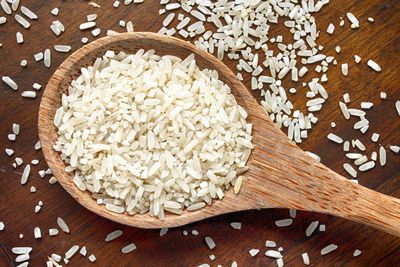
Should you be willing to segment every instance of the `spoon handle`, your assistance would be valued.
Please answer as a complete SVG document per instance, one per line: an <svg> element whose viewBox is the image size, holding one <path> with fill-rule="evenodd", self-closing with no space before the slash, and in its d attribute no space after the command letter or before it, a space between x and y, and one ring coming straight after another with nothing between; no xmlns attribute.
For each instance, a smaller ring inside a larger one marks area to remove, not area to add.
<svg viewBox="0 0 400 267"><path fill-rule="evenodd" d="M293 144L288 142L284 144L277 142L273 143L268 141L269 143L254 149L264 151L260 153L254 153L254 160L249 171L256 179L252 179L251 192L255 195L251 197L256 203L256 207L261 208L267 206L291 208L308 211L324 213L340 217L367 225L400 237L400 200L369 189L355 183L331 170L322 164L318 163ZM269 147L276 145L274 149L265 149Z"/></svg>
<svg viewBox="0 0 400 267"><path fill-rule="evenodd" d="M317 211L330 214L361 223L397 236L400 236L400 200L369 189L360 185L354 184L347 181L340 180L338 182L327 184L323 191L329 192L329 199L326 201L322 200L321 207Z"/></svg>

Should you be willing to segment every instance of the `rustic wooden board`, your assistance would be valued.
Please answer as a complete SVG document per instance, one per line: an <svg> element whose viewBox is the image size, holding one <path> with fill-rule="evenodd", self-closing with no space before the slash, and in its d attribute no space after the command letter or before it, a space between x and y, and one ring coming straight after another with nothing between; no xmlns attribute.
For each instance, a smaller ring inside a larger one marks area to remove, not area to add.
<svg viewBox="0 0 400 267"><path fill-rule="evenodd" d="M37 140L37 114L39 100L22 99L19 95L22 90L30 89L34 82L45 85L55 69L67 55L52 51L52 69L46 69L42 62L35 63L32 55L56 44L71 44L74 50L81 46L80 39L85 36L92 40L90 33L77 30L79 24L85 20L87 14L98 13L98 26L103 29L102 37L107 29L122 31L117 23L121 19L134 21L136 31L158 31L164 18L158 16L159 5L157 1L147 0L144 4L114 9L111 1L97 1L103 7L96 9L88 6L86 1L57 1L33 1L24 4L39 15L39 21L32 23L30 30L25 30L8 15L6 24L0 26L0 42L3 46L0 50L0 75L9 75L17 81L20 88L16 94L0 82L0 149L11 147L16 151L15 155L23 158L26 163L35 158L41 160L39 165L33 167L31 177L27 185L20 186L21 166L15 170L11 166L13 159L0 152L0 220L6 224L5 230L0 233L0 266L12 266L14 257L10 249L15 246L32 246L30 266L43 266L47 256L53 253L62 255L74 244L87 246L88 252L97 255L97 266L196 266L202 263L227 266L234 260L241 266L275 266L275 261L263 255L266 249L264 245L266 239L277 241L278 246L283 246L285 264L289 266L302 266L301 253L308 252L312 263L318 266L395 266L400 260L400 239L361 225L324 215L299 212L292 226L285 228L277 228L273 221L288 217L288 210L266 210L243 212L218 217L169 231L165 236L159 237L158 230L144 230L126 227L109 221L87 211L76 202L58 185L48 185L48 178L40 179L36 171L46 168L41 152L32 149ZM331 130L347 139L358 137L367 144L369 152L379 146L368 141L372 132L381 133L380 144L399 144L400 120L394 109L394 101L400 99L399 80L397 66L400 50L399 21L400 2L396 0L382 2L377 0L359 1L333 1L316 16L321 34L320 41L328 53L336 56L339 62L349 62L350 74L346 79L341 75L339 67L329 69L329 81L326 86L331 96L318 116L321 120L301 147L319 154L326 165L341 174L345 174L341 167L344 162L344 155L340 147L326 140L326 134ZM391 196L400 197L400 156L389 153L387 166L362 174L359 179L361 184ZM355 108L363 101L372 101L375 107L367 113L371 126L367 134L363 136L351 129L352 124L344 119L338 109L338 102L344 92L349 92ZM338 27L339 17L344 17L349 10L361 20L361 28L355 31L350 29L348 20L343 28ZM70 235L61 232L57 237L48 237L48 229L57 226L56 221L57 216L63 217L71 229ZM305 238L305 229L315 219L328 226L325 233L316 233L310 238ZM62 20L67 30L57 39L48 27L54 19ZM16 142L10 142L6 137L13 122L21 123L22 129ZM124 230L124 235L111 243L104 243L105 235L116 229ZM304 89L298 86L298 93L291 98L296 106L305 107ZM370 70L365 64L367 58L374 58L384 70L378 74ZM320 256L320 249L333 242L339 246L338 250L326 256ZM133 241L139 249L128 255L120 254L120 248ZM71 261L72 266L83 266L90 263L87 259L77 254ZM204 236L211 236L218 246L211 252L204 243ZM21 45L16 44L14 34L20 30L25 36L25 43ZM40 241L33 238L33 229L36 225L42 229L43 237ZM330 36L324 31L331 21L336 25L335 35ZM242 231L234 230L228 224L234 221L242 221ZM44 202L43 210L36 214L32 211L39 200ZM262 250L255 258L251 258L248 252L252 247ZM360 55L364 63L357 66L353 60L354 53ZM200 231L198 236L181 234L183 230L190 231L194 229ZM364 252L358 259L351 256L356 247ZM54 7L60 7L60 14L55 18L49 12ZM388 100L384 101L378 97L381 90L388 92ZM19 66L20 59L28 59L29 65L24 69ZM285 27L277 26L271 32L280 34ZM338 55L332 50L339 44L343 52ZM29 189L33 184L38 190L35 194L29 193ZM231 61L223 60L233 71L235 66ZM372 25L366 20L370 15L376 22ZM208 257L213 253L217 259L212 263ZM337 125L334 130L329 125L333 120ZM23 239L17 238L21 232L25 235ZM250 85L247 77L246 86Z"/></svg>

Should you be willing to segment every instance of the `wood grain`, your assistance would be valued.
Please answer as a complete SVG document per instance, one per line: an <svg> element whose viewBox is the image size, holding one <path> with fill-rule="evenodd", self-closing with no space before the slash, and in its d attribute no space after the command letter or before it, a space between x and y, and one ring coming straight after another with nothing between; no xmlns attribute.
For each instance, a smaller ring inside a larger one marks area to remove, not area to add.
<svg viewBox="0 0 400 267"><path fill-rule="evenodd" d="M284 247L285 262L287 266L301 266L301 253L308 251L312 263L317 266L396 266L400 259L400 240L395 237L352 222L320 214L299 212L292 226L285 228L276 228L274 220L288 218L287 210L276 209L242 212L221 216L180 228L170 230L165 236L159 238L157 230L142 230L113 223L84 209L58 185L50 186L46 179L40 179L36 171L46 168L41 152L34 151L33 146L38 137L36 128L39 100L26 100L19 96L20 91L30 89L33 81L45 85L56 68L67 56L53 51L53 67L47 70L42 63L34 63L33 54L57 44L71 44L75 50L81 46L80 40L84 35L92 39L91 34L77 31L79 24L85 20L87 14L95 13L99 15L98 25L104 30L111 29L122 31L118 26L119 19L132 20L137 31L158 31L164 18L158 16L159 3L148 0L142 5L113 9L111 1L96 1L103 6L99 9L89 8L84 1L53 1L35 1L23 3L40 16L27 32L9 17L6 24L0 26L0 42L4 44L0 51L0 74L12 76L20 86L19 93L12 92L4 84L0 83L0 137L0 148L11 147L27 162L34 158L41 159L39 166L33 168L32 175L26 187L19 184L22 168L14 170L11 166L13 159L0 152L0 220L6 224L5 230L0 233L1 263L9 262L11 267L11 247L19 245L30 245L34 247L30 266L42 266L47 256L53 253L63 254L74 244L87 245L89 253L96 254L98 266L157 266L196 266L201 263L211 263L207 255L215 254L216 258L212 265L221 264L225 267L234 260L241 266L275 266L274 260L264 257L266 239L277 241L278 245ZM340 73L340 67L330 69L328 87L330 98L318 116L320 120L301 147L319 154L327 166L344 175L342 168L345 158L340 147L326 140L326 133L332 131L347 139L360 138L367 146L368 151L376 150L378 146L368 141L372 132L381 133L381 144L399 144L400 123L394 109L394 101L400 98L397 64L399 57L399 20L400 2L393 0L384 2L376 0L360 1L334 1L316 15L321 34L320 40L324 47L341 62L349 62L351 74L345 79ZM400 197L400 156L388 153L388 166L377 168L360 176L360 184L394 197ZM369 132L363 137L351 128L352 123L344 120L338 109L338 102L344 92L349 92L355 108L363 101L373 101L374 107L368 114L371 126ZM50 237L46 233L40 241L33 238L33 229L37 224L45 234L48 228L56 227L56 216L62 216L71 228L71 233ZM55 7L61 8L59 18L66 26L66 32L57 39L48 28L53 18L48 11ZM347 21L345 28L338 27L339 17L344 17L349 10L361 20L361 29L351 30ZM356 65L353 60L354 53L360 55L364 63L371 57L383 67L382 73L374 73L364 64ZM316 233L307 239L304 233L309 223L316 220L327 225L326 233ZM17 141L13 143L5 139L15 121L23 126ZM108 232L122 228L124 236L108 244L103 241ZM300 87L297 94L291 97L295 106L305 107L304 91ZM338 250L325 256L320 256L319 249L331 243L339 245ZM130 242L134 242L139 249L128 255L121 255L120 248ZM77 255L72 259L70 264L81 266L89 265L87 259ZM205 236L211 236L218 246L211 252L203 241ZM23 31L25 42L22 46L15 43L15 31ZM324 30L331 21L337 26L334 36L327 35ZM242 221L242 231L236 231L229 227L231 221ZM39 199L45 203L39 214L34 214L33 210ZM199 230L199 236L183 236L182 230ZM260 254L253 258L247 253L250 248L261 248ZM25 69L20 68L19 63L22 58L28 59L30 65ZM270 30L275 34L284 32L285 28L281 24ZM356 247L364 251L360 257L353 258L352 253ZM388 92L388 100L379 99L379 91ZM332 51L338 43L343 50L338 56ZM28 193L30 185L35 185L39 191L34 194ZM370 15L377 22L372 25L366 20ZM224 60L230 69L235 70L234 63ZM334 120L337 128L331 129L330 124ZM245 85L249 87L249 78L245 77ZM21 233L25 234L22 240L17 237Z"/></svg>
<svg viewBox="0 0 400 267"><path fill-rule="evenodd" d="M293 208L299 210L319 212L341 217L366 224L400 237L400 200L367 189L354 183L316 162L300 149L278 128L272 122L241 82L237 80L232 72L216 58L190 44L173 37L164 36L148 32L138 32L136 33L126 33L101 38L77 50L61 64L49 81L41 99L38 124L40 141L45 158L54 175L67 192L86 208L108 219L131 226L143 228L159 228L180 226L230 212L259 208ZM221 201L214 201L212 206L193 212L184 211L182 215L169 214L164 221L146 214L116 214L97 204L88 191L80 191L73 182L73 175L65 171L66 164L61 160L59 153L53 149L58 137L57 130L53 123L56 111L61 105L61 94L67 93L70 83L80 75L80 69L91 65L100 56L108 50L135 54L140 49L154 49L158 55L173 55L183 59L193 53L199 68L213 68L219 72L219 78L230 87L237 101L248 113L247 121L253 125L253 142L255 146L248 162L249 170L245 174L245 182L242 187L240 194L236 196L231 192Z"/></svg>

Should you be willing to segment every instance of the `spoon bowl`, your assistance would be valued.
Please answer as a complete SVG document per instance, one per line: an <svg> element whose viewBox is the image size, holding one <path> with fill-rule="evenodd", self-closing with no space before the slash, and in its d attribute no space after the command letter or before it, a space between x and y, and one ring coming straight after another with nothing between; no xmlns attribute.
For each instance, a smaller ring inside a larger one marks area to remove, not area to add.
<svg viewBox="0 0 400 267"><path fill-rule="evenodd" d="M232 212L260 208L289 208L330 214L368 225L395 235L400 236L400 200L374 191L353 183L310 157L293 142L269 119L256 100L230 70L218 59L187 42L171 37L150 33L124 33L98 39L76 51L65 60L56 71L48 83L42 97L39 112L39 136L45 158L54 175L67 192L86 208L99 215L122 224L143 228L159 228L180 226L214 216ZM253 124L253 140L254 148L248 162L249 170L245 173L243 183L239 194L235 195L232 190L226 191L223 200L214 200L212 205L196 211L184 211L182 215L166 214L164 222L147 214L117 214L96 203L88 191L80 191L73 182L73 175L65 171L66 164L62 161L59 154L53 148L57 138L57 130L53 123L55 112L60 106L62 93L66 93L71 82L80 75L80 68L92 65L97 57L101 57L107 50L122 51L135 54L140 49L154 49L158 55L173 55L184 58L194 53L197 65L201 68L216 69L220 79L229 86L237 101L248 113L247 121Z"/></svg>

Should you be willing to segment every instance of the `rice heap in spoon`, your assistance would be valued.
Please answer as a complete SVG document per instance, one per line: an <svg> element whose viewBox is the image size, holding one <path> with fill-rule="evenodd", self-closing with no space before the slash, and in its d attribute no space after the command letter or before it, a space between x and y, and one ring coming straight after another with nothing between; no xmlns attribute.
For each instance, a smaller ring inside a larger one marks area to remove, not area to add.
<svg viewBox="0 0 400 267"><path fill-rule="evenodd" d="M53 148L61 153L61 157L67 165L66 170L73 173L73 181L80 190L88 190L99 204L114 212L131 214L148 212L161 219L165 219L165 210L180 215L184 208L195 210L211 204L214 198L222 199L226 190L235 184L235 193L239 191L243 178L239 175L247 169L246 164L252 149L251 137L252 125L246 122L247 113L237 103L228 86L218 79L217 71L200 70L192 54L183 60L174 56L156 56L153 50L140 50L135 54L115 53L108 50L103 57L96 60L93 66L81 69L81 75L70 84L68 95L62 94L62 105L55 114L54 123L58 130L58 139Z"/></svg>

